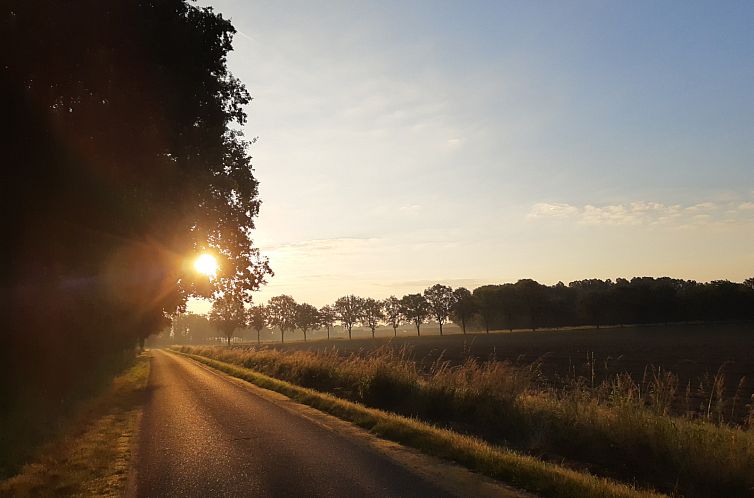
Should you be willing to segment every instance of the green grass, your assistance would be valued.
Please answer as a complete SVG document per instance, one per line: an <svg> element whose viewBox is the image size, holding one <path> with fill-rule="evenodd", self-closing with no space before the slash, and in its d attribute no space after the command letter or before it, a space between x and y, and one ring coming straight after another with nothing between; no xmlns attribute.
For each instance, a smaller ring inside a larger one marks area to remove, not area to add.
<svg viewBox="0 0 754 498"><path fill-rule="evenodd" d="M183 353L190 358L235 377L283 394L293 399L360 426L380 436L418 449L428 454L456 462L470 469L544 496L561 498L618 497L638 497L661 496L655 493L636 489L629 485L570 469L504 448L490 444L480 439L437 427L419 420L372 408L325 393L299 386L271 377L250 369L195 354Z"/></svg>
<svg viewBox="0 0 754 498"><path fill-rule="evenodd" d="M17 474L0 482L0 496L25 497L69 496L121 496L125 489L134 436L149 372L149 358L142 353L129 368L115 378L107 388L96 396L82 403L68 420L62 433L41 447L31 461L23 466Z"/></svg>
<svg viewBox="0 0 754 498"><path fill-rule="evenodd" d="M453 367L440 360L422 372L406 352L387 349L344 357L334 350L322 352L231 348L197 348L183 347L182 351L245 367L294 384L330 393L344 399L446 427L519 452L612 478L686 496L752 496L754 487L754 433L750 430L707 421L668 415L668 398L672 377L660 375L644 384L634 382L627 376L618 376L592 389L579 381L563 390L544 390L537 382L537 365L522 369L500 362L479 362L472 359Z"/></svg>

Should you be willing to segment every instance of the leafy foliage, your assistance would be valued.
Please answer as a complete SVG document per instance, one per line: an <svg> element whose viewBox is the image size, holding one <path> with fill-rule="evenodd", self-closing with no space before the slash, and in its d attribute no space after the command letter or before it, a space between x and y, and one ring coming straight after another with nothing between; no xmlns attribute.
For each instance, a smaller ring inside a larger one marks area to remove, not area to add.
<svg viewBox="0 0 754 498"><path fill-rule="evenodd" d="M265 306L261 305L254 305L248 309L249 326L257 332L257 343L261 342L260 339L260 334L261 330L265 327L267 319L267 312Z"/></svg>
<svg viewBox="0 0 754 498"><path fill-rule="evenodd" d="M376 328L384 317L383 307L382 302L372 298L367 298L362 301L361 319L364 325L371 329L373 339L374 337Z"/></svg>
<svg viewBox="0 0 754 498"><path fill-rule="evenodd" d="M209 315L209 320L211 324L223 333L229 345L235 331L246 326L248 322L248 317L243 300L236 294L230 293L226 293L214 300Z"/></svg>
<svg viewBox="0 0 754 498"><path fill-rule="evenodd" d="M231 289L246 300L271 271L252 244L251 235L259 208L258 183L253 173L247 145L237 128L246 121L245 108L252 98L244 87L228 70L226 61L235 31L230 22L211 10L183 0L105 2L97 1L7 0L0 9L0 65L4 123L3 172L0 209L15 215L3 217L2 232L8 236L0 248L2 260L13 263L0 269L0 312L6 320L1 336L4 344L0 365L0 414L15 404L65 397L101 362L166 326L168 317L183 309L190 295L212 296L219 290ZM221 265L216 279L209 281L192 270L192 260L203 251L213 252Z"/></svg>
<svg viewBox="0 0 754 498"><path fill-rule="evenodd" d="M394 336L397 336L397 328L401 323L403 317L401 309L401 303L399 299L393 295L384 300L383 307L385 314L385 318L388 324L393 328Z"/></svg>
<svg viewBox="0 0 754 498"><path fill-rule="evenodd" d="M409 294L401 298L401 313L409 320L413 322L417 330L417 335L420 335L420 326L430 314L430 310L428 302L422 295L417 293L418 294Z"/></svg>
<svg viewBox="0 0 754 498"><path fill-rule="evenodd" d="M461 325L463 333L466 333L467 324L477 310L477 304L473 298L472 293L467 289L462 287L453 290L453 299L450 314L451 320Z"/></svg>
<svg viewBox="0 0 754 498"><path fill-rule="evenodd" d="M352 327L359 322L361 318L364 299L354 295L349 295L337 299L333 307L336 317L347 331L350 339L352 335Z"/></svg>
<svg viewBox="0 0 754 498"><path fill-rule="evenodd" d="M307 339L307 331L311 329L315 329L319 327L320 321L319 310L315 307L307 303L296 304L295 321L296 326L302 330L305 342Z"/></svg>
<svg viewBox="0 0 754 498"><path fill-rule="evenodd" d="M326 328L327 334L327 338L330 339L330 334L331 330L334 325L336 318L335 310L330 305L326 305L319 309L319 326Z"/></svg>
<svg viewBox="0 0 754 498"><path fill-rule="evenodd" d="M437 284L425 290L423 294L428 306L430 315L436 320L439 325L440 336L443 334L443 325L446 321L453 307L454 297L453 291L450 287L440 284Z"/></svg>
<svg viewBox="0 0 754 498"><path fill-rule="evenodd" d="M296 322L297 304L293 298L287 295L280 295L270 299L267 306L267 319L269 324L274 327L278 327L281 332L281 342L284 342L286 331L291 331L295 330Z"/></svg>

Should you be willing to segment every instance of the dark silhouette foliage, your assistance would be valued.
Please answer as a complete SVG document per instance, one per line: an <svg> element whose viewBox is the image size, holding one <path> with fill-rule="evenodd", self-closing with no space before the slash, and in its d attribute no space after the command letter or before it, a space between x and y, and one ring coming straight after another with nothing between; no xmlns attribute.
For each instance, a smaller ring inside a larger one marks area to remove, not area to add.
<svg viewBox="0 0 754 498"><path fill-rule="evenodd" d="M307 339L307 330L319 328L320 324L320 318L318 309L312 305L306 303L296 304L295 319L295 325L302 330L305 342Z"/></svg>
<svg viewBox="0 0 754 498"><path fill-rule="evenodd" d="M246 120L244 107L251 99L243 85L228 72L226 61L234 32L231 23L212 11L181 0L82 1L8 0L0 8L0 90L3 102L2 188L0 198L3 213L0 279L0 310L4 320L0 340L0 419L19 403L41 407L53 399L57 406L97 366L166 326L168 316L184 309L188 295L210 296L219 288L231 288L247 297L270 274L267 262L260 258L249 237L260 205L246 143L235 128ZM207 249L219 259L220 271L212 283L192 270L192 259Z"/></svg>
<svg viewBox="0 0 754 498"><path fill-rule="evenodd" d="M416 294L409 294L402 297L400 301L401 305L401 312L404 317L415 325L417 332L417 336L421 336L420 328L422 323L429 317L431 312L429 304L423 295L418 293Z"/></svg>
<svg viewBox="0 0 754 498"><path fill-rule="evenodd" d="M504 329L575 326L588 325L593 326L685 322L741 321L754 319L754 288L748 282L738 283L722 280L707 283L671 278L636 277L629 280L620 278L615 281L594 279L574 281L566 286L561 282L552 286L546 286L529 279L519 281L514 284L486 285L476 288L472 295L474 313L465 319L455 310L450 317L460 325L472 323L485 331Z"/></svg>

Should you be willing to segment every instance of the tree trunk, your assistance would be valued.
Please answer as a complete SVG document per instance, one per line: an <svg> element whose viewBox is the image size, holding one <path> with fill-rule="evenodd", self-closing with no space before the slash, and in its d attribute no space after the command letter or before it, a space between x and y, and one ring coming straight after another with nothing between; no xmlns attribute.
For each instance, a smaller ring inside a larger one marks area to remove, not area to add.
<svg viewBox="0 0 754 498"><path fill-rule="evenodd" d="M375 328L371 328L372 335L372 339L375 339Z"/></svg>
<svg viewBox="0 0 754 498"><path fill-rule="evenodd" d="M328 327L330 326L326 327L327 333L327 339L329 342L330 338L330 327Z"/></svg>
<svg viewBox="0 0 754 498"><path fill-rule="evenodd" d="M303 329L304 341L307 342L307 336L306 329Z"/></svg>
<svg viewBox="0 0 754 498"><path fill-rule="evenodd" d="M284 331L285 330L281 329L281 343L284 343Z"/></svg>
<svg viewBox="0 0 754 498"><path fill-rule="evenodd" d="M261 344L260 335L260 330L262 329L257 329L257 342L259 346Z"/></svg>
<svg viewBox="0 0 754 498"><path fill-rule="evenodd" d="M443 334L443 323L441 322L439 322L439 326L440 336L444 335Z"/></svg>
<svg viewBox="0 0 754 498"><path fill-rule="evenodd" d="M397 337L397 327L395 326L393 326L394 332L394 337Z"/></svg>
<svg viewBox="0 0 754 498"><path fill-rule="evenodd" d="M464 336L466 333L466 321L464 317L461 317L462 325L462 329Z"/></svg>
<svg viewBox="0 0 754 498"><path fill-rule="evenodd" d="M228 335L226 336L227 340L227 345L230 346L231 336L232 335Z"/></svg>
<svg viewBox="0 0 754 498"><path fill-rule="evenodd" d="M417 336L420 336L420 324L418 321L416 324L417 332Z"/></svg>
<svg viewBox="0 0 754 498"><path fill-rule="evenodd" d="M348 328L348 333L349 339L350 341L352 337L351 335L352 331L352 327L350 325Z"/></svg>

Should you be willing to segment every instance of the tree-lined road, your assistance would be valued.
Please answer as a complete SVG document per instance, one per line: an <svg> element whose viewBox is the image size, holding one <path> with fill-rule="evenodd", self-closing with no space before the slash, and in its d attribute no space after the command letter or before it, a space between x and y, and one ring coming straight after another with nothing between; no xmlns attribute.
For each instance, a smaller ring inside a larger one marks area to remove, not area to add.
<svg viewBox="0 0 754 498"><path fill-rule="evenodd" d="M129 494L142 497L185 496L314 496L371 497L412 496L441 497L454 495L368 445L319 423L190 360L167 352L156 350L153 355L148 394L143 417L135 466L136 477Z"/></svg>

